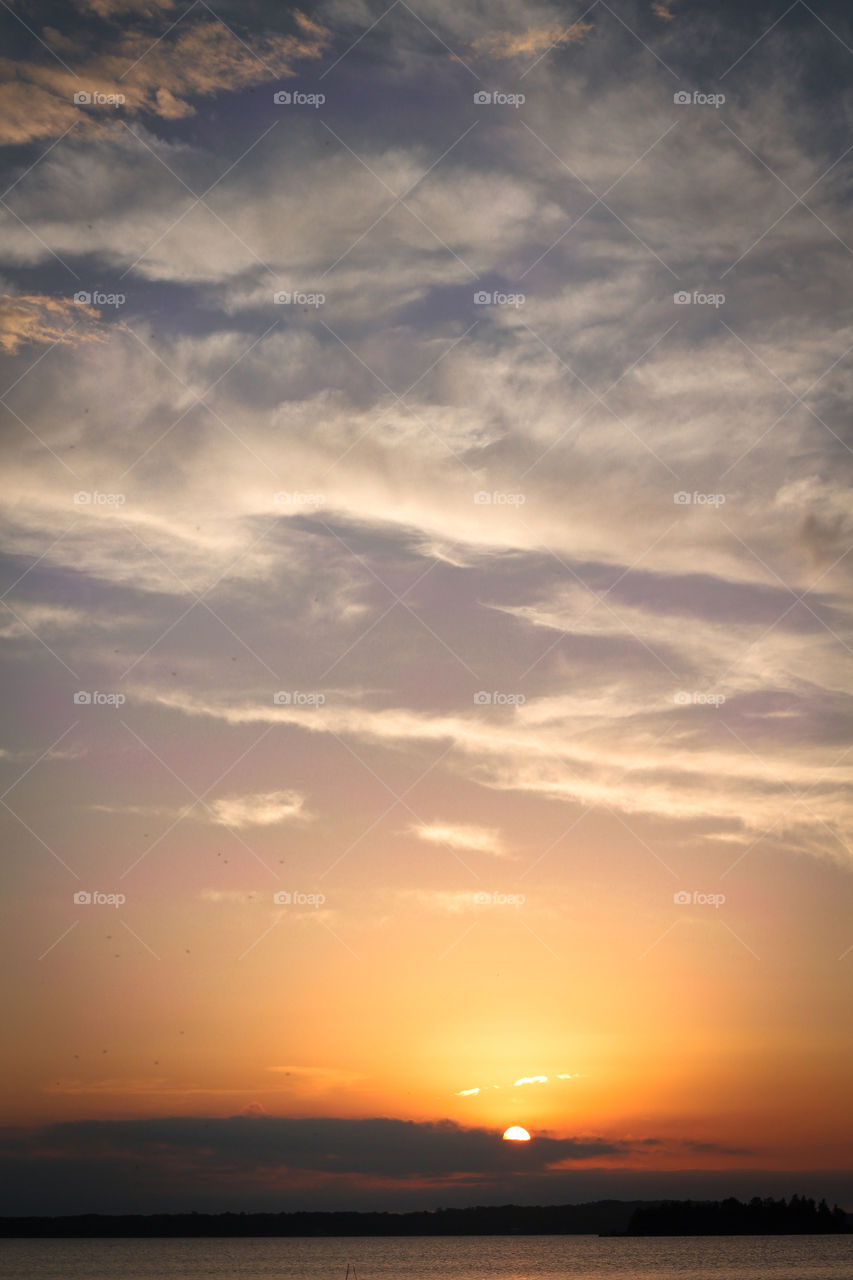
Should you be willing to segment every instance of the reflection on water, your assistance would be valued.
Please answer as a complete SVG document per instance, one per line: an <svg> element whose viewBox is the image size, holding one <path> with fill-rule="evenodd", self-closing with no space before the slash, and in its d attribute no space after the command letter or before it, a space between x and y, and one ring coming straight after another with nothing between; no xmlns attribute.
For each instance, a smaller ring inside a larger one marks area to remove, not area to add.
<svg viewBox="0 0 853 1280"><path fill-rule="evenodd" d="M853 1275L853 1236L602 1239L594 1236L541 1237L344 1238L298 1239L0 1241L0 1280L237 1280L343 1280L348 1262L356 1267L358 1280L580 1280L656 1280L669 1276L682 1280L850 1280Z"/></svg>

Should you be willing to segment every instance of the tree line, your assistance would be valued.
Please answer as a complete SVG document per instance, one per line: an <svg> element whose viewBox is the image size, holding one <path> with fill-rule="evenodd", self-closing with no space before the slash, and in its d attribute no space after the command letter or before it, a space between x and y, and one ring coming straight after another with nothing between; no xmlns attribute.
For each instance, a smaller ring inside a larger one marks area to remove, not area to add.
<svg viewBox="0 0 853 1280"><path fill-rule="evenodd" d="M0 1237L71 1238L118 1237L254 1237L524 1235L591 1234L613 1235L784 1234L848 1232L851 1221L841 1209L794 1195L790 1201L755 1198L746 1205L733 1198L719 1202L674 1201L660 1202L606 1200L572 1205L532 1206L504 1205L396 1213L374 1212L189 1213L138 1215L85 1215L44 1217L0 1217Z"/></svg>
<svg viewBox="0 0 853 1280"><path fill-rule="evenodd" d="M816 1204L815 1199L793 1195L790 1200L755 1197L747 1203L731 1198L714 1202L674 1201L636 1207L632 1215L626 1233L632 1236L698 1235L758 1235L846 1233L849 1229L848 1215L836 1205L831 1210L825 1199Z"/></svg>

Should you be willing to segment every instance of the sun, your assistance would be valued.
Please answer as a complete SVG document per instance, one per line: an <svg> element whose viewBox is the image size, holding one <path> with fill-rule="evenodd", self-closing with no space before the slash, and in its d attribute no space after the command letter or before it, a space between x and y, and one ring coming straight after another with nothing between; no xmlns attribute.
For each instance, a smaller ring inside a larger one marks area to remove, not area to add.
<svg viewBox="0 0 853 1280"><path fill-rule="evenodd" d="M504 1141L511 1141L526 1142L531 1140L531 1135L526 1129L520 1126L514 1125L506 1129L502 1136Z"/></svg>

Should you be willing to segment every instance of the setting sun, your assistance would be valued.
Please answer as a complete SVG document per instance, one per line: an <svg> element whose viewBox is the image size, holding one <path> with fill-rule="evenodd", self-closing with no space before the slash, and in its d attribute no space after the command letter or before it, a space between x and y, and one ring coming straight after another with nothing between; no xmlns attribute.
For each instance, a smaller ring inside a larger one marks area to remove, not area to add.
<svg viewBox="0 0 853 1280"><path fill-rule="evenodd" d="M531 1140L531 1136L527 1130L519 1126L511 1126L505 1130L502 1136L504 1141L514 1141L525 1142Z"/></svg>

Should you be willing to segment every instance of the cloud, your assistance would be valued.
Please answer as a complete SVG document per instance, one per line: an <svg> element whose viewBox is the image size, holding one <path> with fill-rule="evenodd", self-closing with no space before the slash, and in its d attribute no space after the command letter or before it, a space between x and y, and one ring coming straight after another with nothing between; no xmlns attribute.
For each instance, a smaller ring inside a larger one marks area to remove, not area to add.
<svg viewBox="0 0 853 1280"><path fill-rule="evenodd" d="M365 1079L364 1074L337 1067L287 1065L267 1067L267 1071L282 1075L299 1090L313 1095L337 1092Z"/></svg>
<svg viewBox="0 0 853 1280"><path fill-rule="evenodd" d="M246 1106L243 1110L241 1114L247 1116L261 1116L266 1114L266 1110L262 1103L255 1101Z"/></svg>
<svg viewBox="0 0 853 1280"><path fill-rule="evenodd" d="M549 1077L544 1075L539 1075L528 1077L522 1077L514 1081L512 1087L520 1087L532 1084L543 1084L549 1082ZM482 1086L459 1091L453 1096L465 1097L480 1094ZM554 1078L558 1080L569 1080L578 1078L577 1074L557 1073ZM501 1089L501 1085L492 1084L490 1087L494 1089Z"/></svg>
<svg viewBox="0 0 853 1280"><path fill-rule="evenodd" d="M85 343L106 342L106 335L97 328L100 312L90 304L76 303L71 299L37 294L11 296L7 294L0 296L0 348L13 355L24 345L56 343L73 346Z"/></svg>
<svg viewBox="0 0 853 1280"><path fill-rule="evenodd" d="M463 913L477 910L478 904L473 890L438 890L416 889L397 889L390 896L396 907L414 907L454 916Z"/></svg>
<svg viewBox="0 0 853 1280"><path fill-rule="evenodd" d="M416 1122L389 1118L364 1119L259 1117L199 1118L177 1117L131 1121L84 1121L57 1123L27 1136L14 1136L11 1147L35 1152L52 1150L60 1160L87 1154L149 1161L176 1160L208 1178L217 1171L295 1170L380 1177L446 1177L466 1173L488 1174L514 1163L500 1148L500 1133L480 1128L466 1128L450 1120ZM633 1143L599 1138L557 1138L540 1134L524 1158L523 1168L535 1172L563 1162L593 1162L614 1157L624 1159L631 1154Z"/></svg>
<svg viewBox="0 0 853 1280"><path fill-rule="evenodd" d="M145 1077L131 1077L121 1076L91 1078L84 1080L72 1078L61 1078L45 1086L45 1091L51 1094L76 1097L98 1096L119 1097L162 1097L162 1095L179 1094L186 1091L172 1088L167 1080L155 1076Z"/></svg>
<svg viewBox="0 0 853 1280"><path fill-rule="evenodd" d="M414 747L414 743L451 743L454 770L485 787L587 804L600 804L624 813L654 815L685 824L703 824L703 829L739 830L745 848L753 834L777 827L797 846L846 863L849 857L842 835L850 803L845 791L852 766L840 760L834 740L828 740L818 761L812 745L805 751L794 732L781 737L772 749L773 771L768 770L765 741L758 754L725 730L705 741L709 714L719 715L719 708L676 702L672 684L661 677L659 693L630 686L589 707L582 740L567 746L566 724L583 722L585 701L553 696L530 700L505 717L483 716L475 710L431 713L404 707L384 708L327 705L316 712L254 704L231 705L193 694L139 689L135 696L194 717L214 718L226 724L266 723L297 727L311 734L351 737L366 743ZM760 718L765 706L760 692L745 691L725 704L727 721L754 735L748 718L753 707ZM450 911L468 909L467 894L437 893L429 896ZM796 791L811 789L807 806L795 803Z"/></svg>
<svg viewBox="0 0 853 1280"><path fill-rule="evenodd" d="M497 58L508 58L541 54L550 50L581 42L587 33L593 29L592 23L577 22L568 27L557 25L546 28L531 28L521 32L499 31L479 38L474 41L472 47L475 52Z"/></svg>
<svg viewBox="0 0 853 1280"><path fill-rule="evenodd" d="M0 59L0 143L19 145L37 138L58 135L75 126L97 136L121 132L121 117L143 114L173 120L194 114L198 100L222 92L232 92L278 77L290 76L301 62L318 58L326 46L329 33L309 16L294 10L295 33L260 35L247 44L237 39L221 20L193 17L159 37L137 27L125 27L120 34L112 33L100 50L92 51L89 33L78 32L66 37L50 31L47 42L61 45L64 65L38 61ZM91 6L100 16L111 19L129 15L130 4L97 1ZM79 104L74 97L78 92L106 94L105 105ZM144 6L144 16L153 16L161 6L153 4Z"/></svg>
<svg viewBox="0 0 853 1280"><path fill-rule="evenodd" d="M119 814L127 816L157 816L176 817L182 810L164 806L142 805L129 805L98 803L87 806L91 811L112 814Z"/></svg>
<svg viewBox="0 0 853 1280"><path fill-rule="evenodd" d="M267 826L290 821L307 821L310 815L304 809L305 797L296 792L288 790L279 790L271 792L218 798L210 803L214 821L226 826L239 828L252 825Z"/></svg>
<svg viewBox="0 0 853 1280"><path fill-rule="evenodd" d="M260 895L255 891L231 889L221 889L208 887L201 890L199 895L202 900L216 904L224 903L231 905L246 905Z"/></svg>
<svg viewBox="0 0 853 1280"><path fill-rule="evenodd" d="M289 1118L265 1114L250 1094L241 1103L243 1114L226 1117L176 1115L151 1119L59 1122L32 1129L6 1128L0 1144L0 1173L8 1213L55 1213L106 1212L222 1211L389 1206L426 1208L437 1203L550 1203L620 1194L623 1198L654 1194L661 1177L653 1170L668 1149L670 1156L683 1147L640 1138L628 1140L586 1136L555 1137L538 1131L523 1151L505 1151L500 1129L465 1127L449 1120L418 1122L386 1117L352 1119L324 1116ZM155 1089L157 1082L139 1081L140 1093ZM626 1181L613 1180L618 1169L632 1176ZM726 1169L727 1187L736 1174ZM683 1170L669 1179L687 1176Z"/></svg>
<svg viewBox="0 0 853 1280"><path fill-rule="evenodd" d="M506 852L500 832L494 829L481 827L471 824L445 824L437 822L429 824L414 824L409 827L409 832L427 843L443 845L463 851L488 853L497 856L505 856Z"/></svg>
<svg viewBox="0 0 853 1280"><path fill-rule="evenodd" d="M174 8L176 0L76 0L77 8L82 12L91 12L104 19L136 17L157 17L161 14Z"/></svg>
<svg viewBox="0 0 853 1280"><path fill-rule="evenodd" d="M754 1155L754 1151L747 1148L727 1146L727 1145L711 1141L684 1139L682 1145L687 1149L698 1154L735 1156Z"/></svg>

